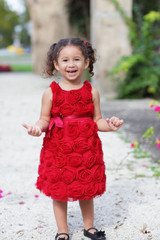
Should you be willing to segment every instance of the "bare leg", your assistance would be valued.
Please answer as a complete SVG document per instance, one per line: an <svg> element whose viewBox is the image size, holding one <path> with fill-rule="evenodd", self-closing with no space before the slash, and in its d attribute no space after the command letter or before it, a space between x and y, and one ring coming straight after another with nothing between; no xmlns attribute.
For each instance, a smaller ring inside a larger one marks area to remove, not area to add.
<svg viewBox="0 0 160 240"><path fill-rule="evenodd" d="M53 207L56 221L58 230L58 233L68 233L67 220L67 202L65 202L53 200ZM66 239L66 236L65 235L61 235L60 238L65 237Z"/></svg>
<svg viewBox="0 0 160 240"><path fill-rule="evenodd" d="M94 227L94 208L93 199L91 200L80 200L79 202L82 214L84 225L84 227L86 230L92 227ZM91 233L95 232L95 230L90 230Z"/></svg>

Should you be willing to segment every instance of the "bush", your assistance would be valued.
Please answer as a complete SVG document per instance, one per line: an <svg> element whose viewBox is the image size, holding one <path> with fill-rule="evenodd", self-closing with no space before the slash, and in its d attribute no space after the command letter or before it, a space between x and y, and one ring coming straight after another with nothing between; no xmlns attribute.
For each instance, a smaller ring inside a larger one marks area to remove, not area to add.
<svg viewBox="0 0 160 240"><path fill-rule="evenodd" d="M116 64L113 68L108 74L115 80L118 81L118 98L137 98L152 97L156 98L160 96L160 42L160 30L159 26L160 20L160 13L155 11L150 12L144 16L140 31L136 31L136 24L129 18L128 18L120 7L116 0L113 1L119 10L129 28L129 36L132 47L132 56L123 56Z"/></svg>

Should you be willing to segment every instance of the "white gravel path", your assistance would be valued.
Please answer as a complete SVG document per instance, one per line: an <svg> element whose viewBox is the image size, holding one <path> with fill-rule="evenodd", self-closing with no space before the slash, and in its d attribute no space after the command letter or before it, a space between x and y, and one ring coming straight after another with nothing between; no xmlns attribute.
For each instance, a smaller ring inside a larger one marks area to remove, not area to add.
<svg viewBox="0 0 160 240"><path fill-rule="evenodd" d="M28 240L32 239L39 240L53 240L56 233L56 226L52 210L52 201L37 190L34 185L37 177L37 171L39 160L39 154L42 142L42 137L38 138L34 138L27 135L25 129L20 125L24 122L30 124L34 123L39 117L42 93L49 84L50 81L30 73L24 74L18 73L9 73L5 74L0 74L0 175L0 189L3 190L0 200L0 240ZM131 151L130 144L123 140L121 134L115 133L100 133L103 146L104 158L106 164L107 182L107 190L102 197L95 199L95 227L105 229L108 240L160 240L160 189L159 178L154 178L149 166L157 166L148 159L135 159ZM88 238L83 237L83 224L78 202L69 203L68 216L68 223L72 240L87 240ZM146 177L137 178L134 176L142 174ZM39 196L37 199L35 195Z"/></svg>

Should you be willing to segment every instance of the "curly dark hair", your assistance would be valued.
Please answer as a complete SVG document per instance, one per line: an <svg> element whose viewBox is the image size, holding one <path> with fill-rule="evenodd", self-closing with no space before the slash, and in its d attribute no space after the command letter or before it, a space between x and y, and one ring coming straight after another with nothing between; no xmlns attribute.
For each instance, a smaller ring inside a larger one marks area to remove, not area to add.
<svg viewBox="0 0 160 240"><path fill-rule="evenodd" d="M91 43L84 41L79 38L66 38L58 41L58 42L51 45L49 50L47 54L46 65L44 72L46 76L47 77L51 77L55 75L57 71L54 65L54 61L58 62L58 59L60 51L66 46L77 46L81 50L85 60L89 59L89 67L88 65L90 75L92 76L94 75L93 68L93 64L95 63L96 59L95 55L95 51L92 47Z"/></svg>

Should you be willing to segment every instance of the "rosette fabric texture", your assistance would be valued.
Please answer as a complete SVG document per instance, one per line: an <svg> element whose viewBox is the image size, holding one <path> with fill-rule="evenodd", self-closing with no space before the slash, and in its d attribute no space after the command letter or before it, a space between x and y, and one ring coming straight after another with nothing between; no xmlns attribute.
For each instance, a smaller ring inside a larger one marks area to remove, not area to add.
<svg viewBox="0 0 160 240"><path fill-rule="evenodd" d="M64 201L89 200L104 193L106 186L106 182L105 167L103 159L103 155L101 142L97 133L97 124L93 121L94 107L92 100L92 88L89 82L85 81L82 88L69 91L63 90L57 83L53 81L50 86L53 93L53 102L51 112L51 118L49 127L43 140L43 146L41 150L39 169L38 168L37 188L45 194L55 200Z"/></svg>

